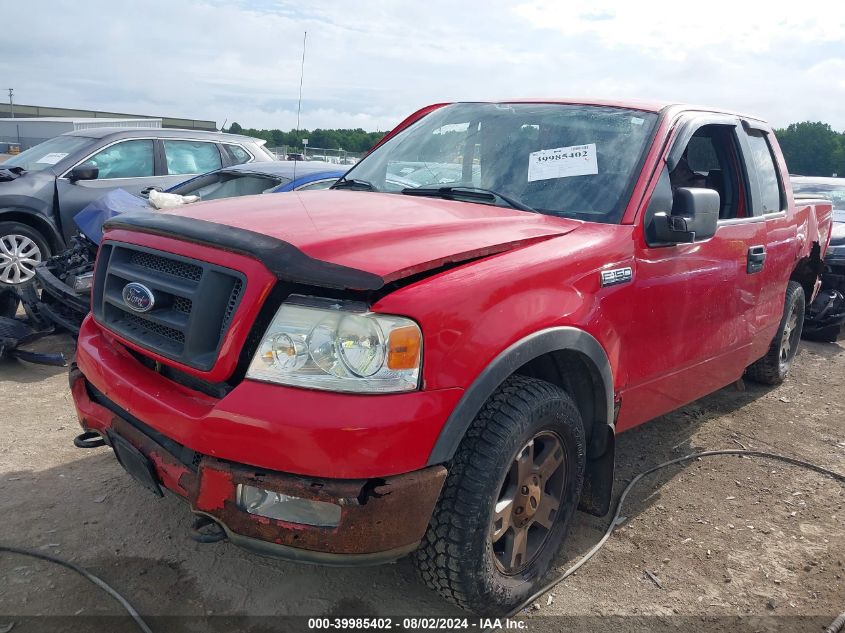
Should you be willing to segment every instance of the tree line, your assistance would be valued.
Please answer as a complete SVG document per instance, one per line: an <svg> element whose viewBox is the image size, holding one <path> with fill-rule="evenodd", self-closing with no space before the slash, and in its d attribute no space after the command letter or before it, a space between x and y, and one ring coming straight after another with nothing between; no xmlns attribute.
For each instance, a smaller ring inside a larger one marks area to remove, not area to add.
<svg viewBox="0 0 845 633"><path fill-rule="evenodd" d="M242 134L266 140L269 147L277 147L288 146L291 151L301 151L303 138L308 138L308 147L343 150L354 153L362 153L367 151L384 136L385 132L367 132L361 128L353 129L337 129L291 130L287 132L277 129L266 129L244 128L237 122L233 122L227 131L233 133Z"/></svg>
<svg viewBox="0 0 845 633"><path fill-rule="evenodd" d="M806 121L791 124L785 128L774 130L780 144L790 173L800 175L829 177L835 174L845 178L845 133L836 132L827 123Z"/></svg>
<svg viewBox="0 0 845 633"><path fill-rule="evenodd" d="M835 174L845 178L845 133L837 132L827 123L806 121L791 124L784 128L774 130L783 151L790 173L811 176L831 176ZM227 131L265 139L271 147L289 146L292 152L302 148L302 138L308 138L309 147L345 150L349 152L360 153L367 151L384 136L385 132L367 132L362 129L339 129L291 130L244 128L234 121Z"/></svg>

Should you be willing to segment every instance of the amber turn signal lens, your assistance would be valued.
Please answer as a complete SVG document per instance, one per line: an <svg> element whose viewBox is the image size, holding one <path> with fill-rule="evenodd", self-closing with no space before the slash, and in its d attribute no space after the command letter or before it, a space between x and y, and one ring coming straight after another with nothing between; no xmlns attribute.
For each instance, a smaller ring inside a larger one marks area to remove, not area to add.
<svg viewBox="0 0 845 633"><path fill-rule="evenodd" d="M414 326L398 327L391 331L389 335L388 345L387 366L390 370L405 370L414 369L419 366L421 341L421 335L419 329Z"/></svg>

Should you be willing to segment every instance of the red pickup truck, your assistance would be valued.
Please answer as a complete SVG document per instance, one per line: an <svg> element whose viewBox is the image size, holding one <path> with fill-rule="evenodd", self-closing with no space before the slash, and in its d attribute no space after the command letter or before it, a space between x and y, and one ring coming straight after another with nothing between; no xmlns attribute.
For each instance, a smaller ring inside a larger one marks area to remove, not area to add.
<svg viewBox="0 0 845 633"><path fill-rule="evenodd" d="M262 553L332 565L373 564L412 553L423 581L459 606L480 613L504 613L536 589L562 543L575 508L602 515L611 504L615 435L745 377L772 385L785 379L797 350L805 309L816 291L832 220L829 202L794 201L787 170L770 125L752 117L689 106L624 102L534 100L518 102L437 104L408 117L330 190L209 202L172 213L119 216L108 223L95 268L92 308L81 329L70 383L83 433L74 441L83 448L109 444L124 467L155 494L170 490L232 542Z"/></svg>

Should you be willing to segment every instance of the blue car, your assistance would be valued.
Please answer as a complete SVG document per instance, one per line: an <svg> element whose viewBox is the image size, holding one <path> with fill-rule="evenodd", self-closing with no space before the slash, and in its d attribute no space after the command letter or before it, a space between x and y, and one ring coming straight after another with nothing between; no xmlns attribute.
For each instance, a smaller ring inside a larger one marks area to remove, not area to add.
<svg viewBox="0 0 845 633"><path fill-rule="evenodd" d="M324 162L282 161L269 162L244 164L224 168L193 178L171 188L167 192L183 195L198 195L202 201L257 194L309 190L328 189L346 170L332 169Z"/></svg>

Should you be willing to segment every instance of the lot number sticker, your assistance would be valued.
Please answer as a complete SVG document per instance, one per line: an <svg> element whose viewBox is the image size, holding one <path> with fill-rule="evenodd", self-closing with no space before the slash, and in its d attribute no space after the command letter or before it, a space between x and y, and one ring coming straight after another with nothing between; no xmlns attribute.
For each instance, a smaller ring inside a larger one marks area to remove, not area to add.
<svg viewBox="0 0 845 633"><path fill-rule="evenodd" d="M55 153L49 153L44 156L37 161L37 163L47 164L50 165L54 165L60 161L69 154L65 153L53 152Z"/></svg>
<svg viewBox="0 0 845 633"><path fill-rule="evenodd" d="M573 146L542 150L529 153L528 182L584 175L594 175L598 173L595 143L585 145Z"/></svg>

